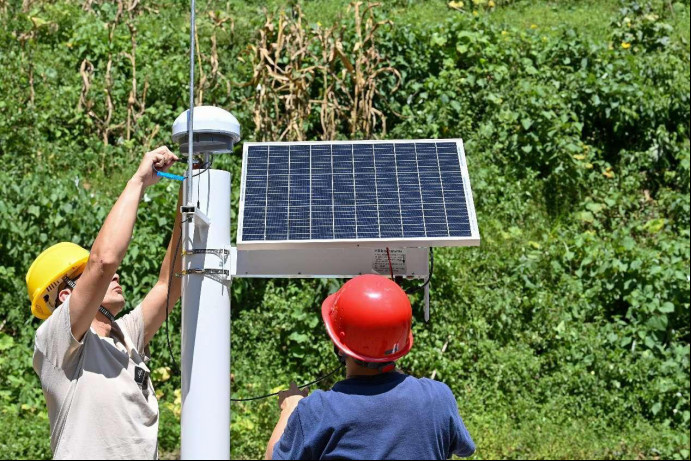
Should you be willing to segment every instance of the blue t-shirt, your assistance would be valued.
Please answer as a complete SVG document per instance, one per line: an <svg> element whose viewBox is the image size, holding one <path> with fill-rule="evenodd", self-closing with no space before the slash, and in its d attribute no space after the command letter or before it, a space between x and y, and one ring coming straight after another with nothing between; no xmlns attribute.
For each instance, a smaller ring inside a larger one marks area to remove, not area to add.
<svg viewBox="0 0 691 461"><path fill-rule="evenodd" d="M452 453L463 457L473 455L475 446L459 414L456 401L450 389L445 384L424 378L418 379L408 375L394 372L374 376L347 379L338 383L329 391L316 391L301 401L289 419L284 433L274 448L272 459L448 459Z"/></svg>

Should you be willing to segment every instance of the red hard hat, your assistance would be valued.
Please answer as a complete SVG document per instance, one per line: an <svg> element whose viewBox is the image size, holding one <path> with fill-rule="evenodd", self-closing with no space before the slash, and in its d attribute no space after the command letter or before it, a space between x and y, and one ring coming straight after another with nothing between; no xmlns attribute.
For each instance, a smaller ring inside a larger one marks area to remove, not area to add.
<svg viewBox="0 0 691 461"><path fill-rule="evenodd" d="M397 360L409 352L413 344L411 325L412 321L412 309L406 293L394 282L383 276L370 274L356 277L345 283L340 290L328 297L322 304L322 315L328 334L336 346L347 355L365 362L389 362Z"/></svg>

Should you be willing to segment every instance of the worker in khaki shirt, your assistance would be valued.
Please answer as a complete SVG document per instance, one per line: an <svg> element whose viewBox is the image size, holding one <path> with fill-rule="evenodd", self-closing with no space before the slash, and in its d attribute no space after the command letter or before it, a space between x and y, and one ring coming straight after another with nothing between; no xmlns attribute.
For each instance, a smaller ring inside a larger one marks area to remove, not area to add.
<svg viewBox="0 0 691 461"><path fill-rule="evenodd" d="M147 187L159 182L154 167L166 171L178 158L164 146L144 155L139 168L129 181L108 215L89 252L75 244L65 242L52 246L39 255L30 268L26 278L33 314L46 321L37 330L35 339L34 368L40 378L48 409L51 429L51 448L56 459L157 459L158 403L149 377L147 345L166 318L167 312L180 297L180 282L170 274L181 261L173 255L180 230L180 216L176 218L173 235L161 268L158 282L133 311L119 319L114 319L126 304L117 270L126 253L133 231L139 203Z"/></svg>

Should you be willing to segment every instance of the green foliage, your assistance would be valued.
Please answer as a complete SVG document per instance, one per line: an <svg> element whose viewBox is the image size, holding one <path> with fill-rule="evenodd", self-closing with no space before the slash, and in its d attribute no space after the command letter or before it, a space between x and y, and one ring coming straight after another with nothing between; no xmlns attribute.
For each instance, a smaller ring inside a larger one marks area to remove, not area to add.
<svg viewBox="0 0 691 461"><path fill-rule="evenodd" d="M400 365L417 376L434 376L451 387L482 458L689 458L689 329L690 103L688 31L689 2L649 2L624 1L616 12L609 3L575 2L465 2L464 8L448 9L445 2L426 1L413 7L444 21L424 21L397 13L410 2L392 2L378 8L379 19L393 18L395 24L378 30L377 51L402 75L400 80L382 78L374 105L386 115L389 138L464 137L482 238L481 248L438 250L432 287L432 323L423 323L421 297L413 297L415 347ZM186 104L188 27L185 15L164 0L119 17L113 2L94 1L90 10L70 1L33 1L27 11L17 2L0 2L0 214L0 426L0 453L5 458L50 458L48 419L40 384L32 369L33 335L40 322L30 316L23 276L39 251L63 239L88 247L143 150L169 141L168 128ZM248 397L274 391L293 380L307 382L337 365L319 318L319 303L342 282L331 280L236 280L232 284L233 397ZM251 139L254 127L250 105L255 89L241 85L253 76L244 51L263 22L258 2L209 2L199 6L198 29L203 73L203 102L232 109ZM132 308L153 284L171 232L178 185L163 182L146 192L132 244L120 272ZM152 341L152 369L161 409L159 443L164 456L175 456L179 448L180 378L169 362L165 336L161 331ZM234 458L260 457L278 416L275 400L233 405L232 452ZM573 11L581 11L585 3L611 25L607 31L568 26ZM505 25L501 18L532 25L525 12L548 7L557 18L551 28ZM170 317L173 351L180 351L180 311ZM356 40L352 18L343 18L345 50L352 49ZM241 159L225 157L216 164L233 172L236 187ZM129 57L136 40L136 103L129 104L134 73ZM318 121L309 119L307 137L318 138ZM322 2L329 18L339 10L338 2ZM321 85L317 74L308 97L319 98ZM306 1L304 10L314 15L318 5ZM332 377L321 385L327 387L340 378Z"/></svg>
<svg viewBox="0 0 691 461"><path fill-rule="evenodd" d="M633 2L623 6L620 12L620 17L613 23L614 29L613 38L614 44L621 44L622 48L627 49L633 46L633 51L638 52L639 50L652 51L670 46L670 35L673 29L670 25L660 20L660 16L655 12L655 8L649 3L641 3ZM658 2L658 9L668 7L661 2Z"/></svg>

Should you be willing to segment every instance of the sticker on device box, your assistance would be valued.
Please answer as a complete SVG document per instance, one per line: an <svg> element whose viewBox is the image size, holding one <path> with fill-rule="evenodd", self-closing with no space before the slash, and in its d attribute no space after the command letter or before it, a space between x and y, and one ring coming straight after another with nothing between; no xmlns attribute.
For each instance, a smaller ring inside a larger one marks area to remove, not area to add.
<svg viewBox="0 0 691 461"><path fill-rule="evenodd" d="M392 269L394 274L398 274L402 275L407 273L406 260L406 251L402 248L398 248L394 249L389 249L387 255L387 249L374 249L374 259L372 267L376 273L389 276Z"/></svg>

